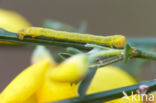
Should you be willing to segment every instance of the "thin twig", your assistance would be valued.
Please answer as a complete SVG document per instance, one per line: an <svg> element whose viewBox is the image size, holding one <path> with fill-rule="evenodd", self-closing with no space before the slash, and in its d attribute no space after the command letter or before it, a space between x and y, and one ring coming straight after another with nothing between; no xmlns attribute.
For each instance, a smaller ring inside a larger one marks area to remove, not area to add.
<svg viewBox="0 0 156 103"><path fill-rule="evenodd" d="M142 58L147 59L156 60L156 52L147 51L138 49L135 49L133 52L133 57L138 58Z"/></svg>
<svg viewBox="0 0 156 103"><path fill-rule="evenodd" d="M93 66L90 67L92 68L97 68L104 67L104 66L112 64L123 60L124 58L125 57L121 56L118 58L114 59L111 61L106 62L102 64L98 64Z"/></svg>

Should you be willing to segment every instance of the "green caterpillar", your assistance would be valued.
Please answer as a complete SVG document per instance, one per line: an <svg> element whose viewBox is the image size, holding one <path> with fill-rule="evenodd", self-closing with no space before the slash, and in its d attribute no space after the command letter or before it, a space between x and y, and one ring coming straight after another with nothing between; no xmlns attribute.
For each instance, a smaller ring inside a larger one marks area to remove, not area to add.
<svg viewBox="0 0 156 103"><path fill-rule="evenodd" d="M58 31L51 29L36 27L28 27L30 28L26 28L18 32L19 39L21 39L21 41L24 37L25 36L37 37L40 36L51 38L57 39L59 40L63 40L75 42L88 43L98 44L108 46L110 47L123 48L126 42L126 38L122 35L105 36L99 36L88 34L84 34L68 32L62 31Z"/></svg>

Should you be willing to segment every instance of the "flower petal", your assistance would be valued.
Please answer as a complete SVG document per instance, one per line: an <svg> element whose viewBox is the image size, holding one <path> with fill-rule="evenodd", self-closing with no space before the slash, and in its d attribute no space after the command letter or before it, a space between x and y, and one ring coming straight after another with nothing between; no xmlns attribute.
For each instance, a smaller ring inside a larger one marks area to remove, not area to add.
<svg viewBox="0 0 156 103"><path fill-rule="evenodd" d="M61 64L55 68L51 70L50 74L50 78L53 80L59 81L62 82L77 82L83 78L84 78L84 77L86 74L88 70L88 56L84 54L79 54L74 56L73 56L65 61Z"/></svg>
<svg viewBox="0 0 156 103"><path fill-rule="evenodd" d="M45 74L47 70L50 66L50 63L49 58L48 60L44 60L40 62L29 67L22 72L7 86L3 91L1 95L1 98L0 103L15 103L22 102L27 99L39 88L42 83L45 76Z"/></svg>
<svg viewBox="0 0 156 103"><path fill-rule="evenodd" d="M21 103L38 103L38 101L35 94L31 96L29 98L23 102Z"/></svg>
<svg viewBox="0 0 156 103"><path fill-rule="evenodd" d="M136 81L128 74L121 69L118 68L114 66L108 66L100 68L99 68L96 73L88 89L87 94L97 93L98 92L110 90L122 87L131 85L136 84ZM139 97L137 94L136 98L137 100L132 101L131 102L132 98L133 97L129 96L130 100L119 98L121 99L116 99L111 101L105 102L108 103L141 103L141 101L139 101L137 97Z"/></svg>
<svg viewBox="0 0 156 103"><path fill-rule="evenodd" d="M60 100L70 98L78 96L77 91L77 87L79 86L74 84L70 85L72 84L68 82L60 82L53 80L51 80L48 76L48 74L45 80L45 81L40 89L38 89L37 95L39 102L40 103L44 103Z"/></svg>

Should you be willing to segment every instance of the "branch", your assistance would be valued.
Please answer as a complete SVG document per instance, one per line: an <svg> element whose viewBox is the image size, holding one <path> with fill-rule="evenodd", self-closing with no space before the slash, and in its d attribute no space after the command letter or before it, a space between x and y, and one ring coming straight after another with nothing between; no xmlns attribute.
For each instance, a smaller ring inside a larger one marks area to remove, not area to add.
<svg viewBox="0 0 156 103"><path fill-rule="evenodd" d="M126 44L124 51L124 58L126 62L129 58L142 58L147 59L156 60L156 52L146 51L148 50L143 50L132 47L128 44Z"/></svg>
<svg viewBox="0 0 156 103"><path fill-rule="evenodd" d="M119 98L123 97L124 96L123 94L123 90L128 96L133 95L131 94L133 90L133 94L136 94L138 93L136 92L141 85L145 85L149 87L147 93L152 92L150 91L155 91L156 89L156 80L149 80L151 81L147 81L139 83L135 85L125 87L112 90L102 92L89 95L78 97L70 99L60 101L56 102L52 102L55 103L96 103L96 101L100 102L104 102Z"/></svg>
<svg viewBox="0 0 156 103"><path fill-rule="evenodd" d="M156 52L147 51L138 49L134 49L133 53L133 57L138 58L142 58L147 59L156 60Z"/></svg>
<svg viewBox="0 0 156 103"><path fill-rule="evenodd" d="M19 40L18 35L15 33L9 32L3 29L0 29L0 40L3 41L8 41L22 44L27 45L27 44L36 45L40 44L43 45L55 46L66 47L74 47L84 50L88 50L92 48L90 47L86 47L86 45L85 47L86 43L72 42L61 40L52 39L43 37L38 37L34 38L30 37L26 37L22 40ZM142 58L150 59L155 60L156 56L155 57L156 53L155 52L151 53L147 52L143 50L134 49L136 50L134 51L136 52L132 53L131 57ZM115 53L119 53L117 55L121 53L123 51L120 51Z"/></svg>

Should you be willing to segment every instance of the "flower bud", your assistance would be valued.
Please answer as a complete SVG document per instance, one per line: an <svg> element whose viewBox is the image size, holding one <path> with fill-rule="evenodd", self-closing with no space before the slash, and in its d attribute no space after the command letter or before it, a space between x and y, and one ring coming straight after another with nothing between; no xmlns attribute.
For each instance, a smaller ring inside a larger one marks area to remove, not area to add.
<svg viewBox="0 0 156 103"><path fill-rule="evenodd" d="M31 62L33 64L45 59L49 59L51 62L52 66L57 64L54 62L56 61L54 61L52 56L50 52L46 47L39 45L35 48L35 49L32 55Z"/></svg>

